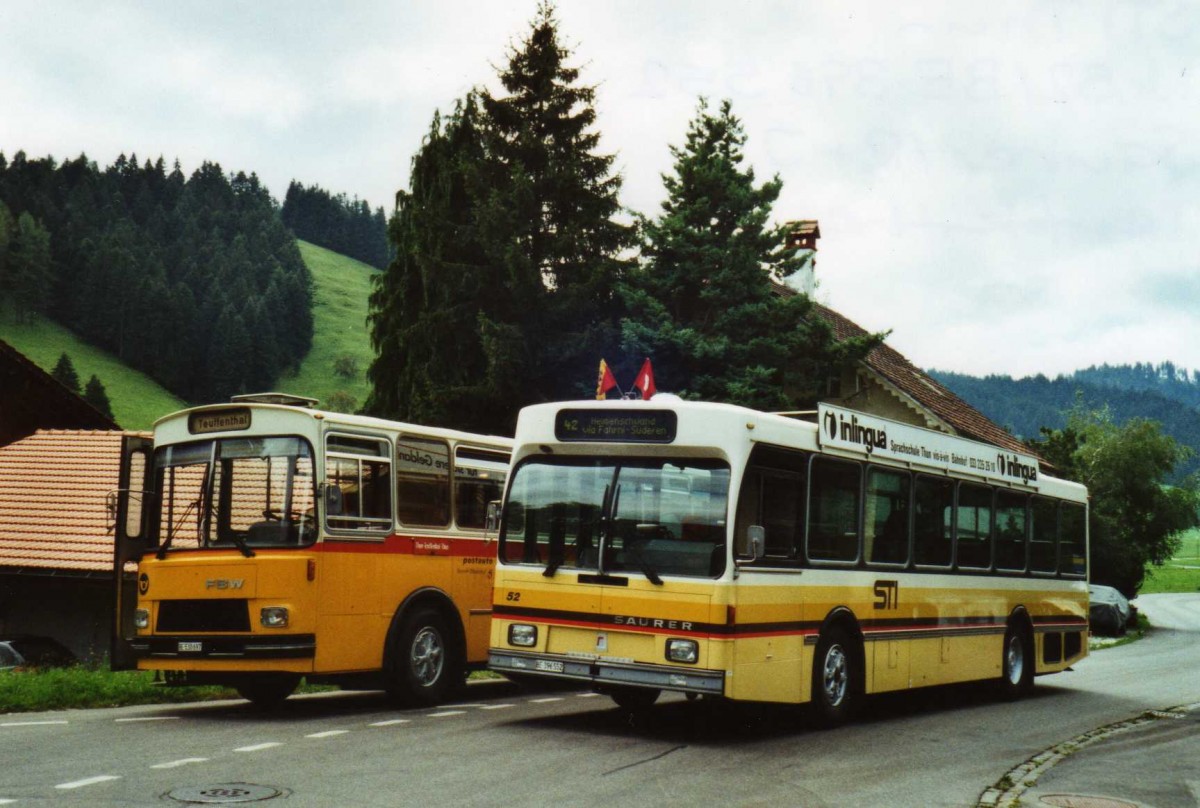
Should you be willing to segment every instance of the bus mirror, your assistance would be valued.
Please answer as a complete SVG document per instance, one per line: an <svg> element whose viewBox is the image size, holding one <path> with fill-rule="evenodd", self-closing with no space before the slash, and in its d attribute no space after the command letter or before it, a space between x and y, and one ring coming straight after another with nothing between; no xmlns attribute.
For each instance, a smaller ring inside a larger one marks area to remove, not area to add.
<svg viewBox="0 0 1200 808"><path fill-rule="evenodd" d="M765 528L760 525L750 525L747 530L747 534L749 559L755 561L760 559L764 556L765 548Z"/></svg>
<svg viewBox="0 0 1200 808"><path fill-rule="evenodd" d="M485 526L485 534L490 537L494 536L498 533L502 509L502 502L499 500L495 500L488 503L487 508Z"/></svg>

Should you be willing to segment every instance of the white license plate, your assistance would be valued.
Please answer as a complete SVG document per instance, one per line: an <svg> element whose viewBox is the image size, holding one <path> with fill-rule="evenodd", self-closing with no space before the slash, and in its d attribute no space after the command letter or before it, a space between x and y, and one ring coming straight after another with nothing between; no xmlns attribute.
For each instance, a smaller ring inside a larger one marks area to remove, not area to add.
<svg viewBox="0 0 1200 808"><path fill-rule="evenodd" d="M202 642L196 641L180 641L178 644L178 652L202 652Z"/></svg>
<svg viewBox="0 0 1200 808"><path fill-rule="evenodd" d="M536 660L535 665L535 669L539 671L550 672L563 672L564 668L564 663L560 661L540 660Z"/></svg>

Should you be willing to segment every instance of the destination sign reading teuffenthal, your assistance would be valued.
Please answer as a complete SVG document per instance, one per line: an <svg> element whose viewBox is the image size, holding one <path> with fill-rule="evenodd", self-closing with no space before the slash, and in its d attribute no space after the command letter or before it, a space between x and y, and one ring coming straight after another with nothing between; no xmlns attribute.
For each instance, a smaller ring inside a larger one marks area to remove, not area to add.
<svg viewBox="0 0 1200 808"><path fill-rule="evenodd" d="M577 409L563 409L557 413L555 423L555 436L558 441L569 442L665 443L672 443L676 437L677 417L675 412L667 410Z"/></svg>
<svg viewBox="0 0 1200 808"><path fill-rule="evenodd" d="M216 411L194 413L189 416L189 433L194 434L204 434L216 432L244 430L249 429L251 425L251 414L249 408L232 408Z"/></svg>
<svg viewBox="0 0 1200 808"><path fill-rule="evenodd" d="M917 465L978 475L990 479L1036 488L1039 469L1037 459L1031 456L1005 450L998 447L820 403L818 410L820 444L825 446L908 462Z"/></svg>

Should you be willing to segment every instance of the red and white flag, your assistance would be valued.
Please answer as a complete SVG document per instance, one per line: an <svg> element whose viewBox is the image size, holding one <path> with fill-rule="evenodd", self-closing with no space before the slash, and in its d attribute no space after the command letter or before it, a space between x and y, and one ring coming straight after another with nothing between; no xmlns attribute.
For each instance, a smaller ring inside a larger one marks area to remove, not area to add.
<svg viewBox="0 0 1200 808"><path fill-rule="evenodd" d="M606 399L608 391L615 388L620 392L619 387L605 360L601 358L600 362L596 390L596 400L602 400Z"/></svg>
<svg viewBox="0 0 1200 808"><path fill-rule="evenodd" d="M643 400L648 400L653 397L656 391L650 360L647 357L632 386L639 390Z"/></svg>

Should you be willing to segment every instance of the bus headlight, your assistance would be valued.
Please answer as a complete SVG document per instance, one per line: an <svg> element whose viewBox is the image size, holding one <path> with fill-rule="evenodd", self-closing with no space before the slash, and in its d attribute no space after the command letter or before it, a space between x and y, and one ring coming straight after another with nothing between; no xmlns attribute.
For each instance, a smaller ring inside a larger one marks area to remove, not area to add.
<svg viewBox="0 0 1200 808"><path fill-rule="evenodd" d="M133 620L134 624L137 629L145 629L149 627L150 619L149 610L140 608L135 610Z"/></svg>
<svg viewBox="0 0 1200 808"><path fill-rule="evenodd" d="M289 622L289 611L287 607L272 606L274 607L263 607L260 611L260 621L262 626L268 628L284 628L288 626Z"/></svg>
<svg viewBox="0 0 1200 808"><path fill-rule="evenodd" d="M510 645L521 647L531 647L536 645L537 641L537 627L532 625L522 624L511 624L508 629L508 641Z"/></svg>
<svg viewBox="0 0 1200 808"><path fill-rule="evenodd" d="M698 660L698 644L696 640L671 638L666 641L666 659L673 662L695 664Z"/></svg>

